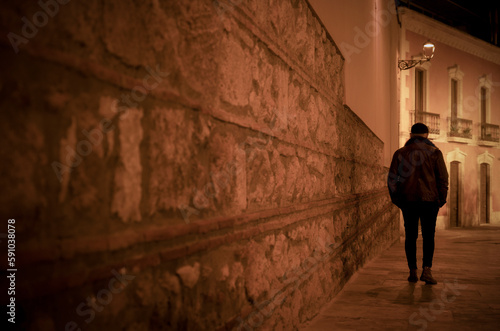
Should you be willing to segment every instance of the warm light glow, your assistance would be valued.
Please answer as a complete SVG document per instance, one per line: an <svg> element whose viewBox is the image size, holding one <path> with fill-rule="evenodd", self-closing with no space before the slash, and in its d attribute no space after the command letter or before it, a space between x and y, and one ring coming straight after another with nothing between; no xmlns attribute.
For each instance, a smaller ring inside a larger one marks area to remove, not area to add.
<svg viewBox="0 0 500 331"><path fill-rule="evenodd" d="M425 57L426 59L430 59L433 57L435 49L435 45L432 42L428 41L423 45L424 58Z"/></svg>
<svg viewBox="0 0 500 331"><path fill-rule="evenodd" d="M433 57L435 49L435 45L429 40L423 46L423 56L418 59L406 60L399 60L398 62L398 66L400 70L406 70L414 67L428 61Z"/></svg>

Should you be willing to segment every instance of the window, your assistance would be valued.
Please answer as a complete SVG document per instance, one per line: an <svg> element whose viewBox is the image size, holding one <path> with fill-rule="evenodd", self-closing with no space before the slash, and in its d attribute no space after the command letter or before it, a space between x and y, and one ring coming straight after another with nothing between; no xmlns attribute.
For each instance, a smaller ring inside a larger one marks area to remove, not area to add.
<svg viewBox="0 0 500 331"><path fill-rule="evenodd" d="M420 67L415 69L414 76L415 74L415 81L414 92L415 90L414 103L415 107L412 116L412 124L419 122L426 124L429 128L429 133L435 135L440 135L440 116L441 115L429 112L428 99L428 89L429 85L428 83L429 75L428 77L430 63L426 62Z"/></svg>
<svg viewBox="0 0 500 331"><path fill-rule="evenodd" d="M416 113L425 111L425 96L424 98L425 90L425 71L420 69L416 69L415 72L415 109Z"/></svg>
<svg viewBox="0 0 500 331"><path fill-rule="evenodd" d="M485 75L479 78L479 109L480 133L480 139L482 143L486 142L486 145L490 146L494 146L500 139L500 128L498 124L491 123L491 88L492 84L490 78ZM488 144L491 142L492 144Z"/></svg>
<svg viewBox="0 0 500 331"><path fill-rule="evenodd" d="M449 82L449 94L448 133L448 141L456 141L466 143L469 141L463 139L472 139L472 131L473 123L472 119L467 119L462 117L463 115L462 107L463 103L462 98L462 83L464 74L457 65L448 68Z"/></svg>
<svg viewBox="0 0 500 331"><path fill-rule="evenodd" d="M482 125L487 123L487 104L488 92L487 88L483 87L481 87L480 92L480 105L481 123Z"/></svg>
<svg viewBox="0 0 500 331"><path fill-rule="evenodd" d="M456 120L458 116L458 81L455 79L451 79L451 92L450 90L451 96L451 116L452 120Z"/></svg>
<svg viewBox="0 0 500 331"><path fill-rule="evenodd" d="M480 223L490 223L491 219L491 214L492 210L491 199L492 199L491 192L492 174L493 176L491 169L494 169L495 156L486 151L477 157L477 164L479 167L479 172L478 174L480 179L479 184L479 203L478 207Z"/></svg>
<svg viewBox="0 0 500 331"><path fill-rule="evenodd" d="M482 163L480 166L480 223L490 223L490 165L486 163Z"/></svg>
<svg viewBox="0 0 500 331"><path fill-rule="evenodd" d="M479 78L479 106L480 118L479 118L481 125L489 123L490 119L490 91L492 84L490 79L485 74Z"/></svg>
<svg viewBox="0 0 500 331"><path fill-rule="evenodd" d="M464 73L459 69L461 68L457 65L448 68L449 83L450 91L449 95L450 117L453 118L458 118L462 117L462 85Z"/></svg>

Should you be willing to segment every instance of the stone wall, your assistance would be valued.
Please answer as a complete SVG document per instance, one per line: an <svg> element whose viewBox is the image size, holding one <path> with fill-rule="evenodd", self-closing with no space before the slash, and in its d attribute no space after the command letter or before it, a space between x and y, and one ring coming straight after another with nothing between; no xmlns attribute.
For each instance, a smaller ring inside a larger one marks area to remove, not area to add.
<svg viewBox="0 0 500 331"><path fill-rule="evenodd" d="M306 0L264 1L131 1L49 1L5 3L0 13L2 25L0 99L2 112L1 171L4 185L0 195L2 220L16 219L16 322L31 330L165 330L292 329L309 319L338 292L358 267L398 238L398 212L389 201L385 184L386 170L380 164L383 144L343 102L343 57ZM0 258L6 259L6 247L2 246Z"/></svg>

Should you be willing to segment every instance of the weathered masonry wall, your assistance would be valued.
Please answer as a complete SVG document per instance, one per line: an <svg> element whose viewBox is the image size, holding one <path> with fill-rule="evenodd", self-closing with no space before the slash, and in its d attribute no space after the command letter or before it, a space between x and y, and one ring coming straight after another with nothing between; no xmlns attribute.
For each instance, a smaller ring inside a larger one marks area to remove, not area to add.
<svg viewBox="0 0 500 331"><path fill-rule="evenodd" d="M310 319L337 293L360 265L398 238L398 211L390 203L385 185L386 171L379 165L383 144L343 102L343 57L305 0L265 1L103 1L60 1L47 8L36 2L2 3L0 63L1 150L3 188L0 194L2 225L9 219L16 219L16 261L19 272L16 281L17 322L32 330L142 330L291 329ZM0 258L7 259L4 246Z"/></svg>

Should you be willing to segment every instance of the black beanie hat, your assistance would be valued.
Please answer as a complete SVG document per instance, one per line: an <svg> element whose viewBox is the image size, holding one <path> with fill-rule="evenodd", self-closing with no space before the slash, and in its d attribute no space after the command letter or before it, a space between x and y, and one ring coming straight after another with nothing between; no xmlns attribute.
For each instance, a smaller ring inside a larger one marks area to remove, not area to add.
<svg viewBox="0 0 500 331"><path fill-rule="evenodd" d="M425 124L421 123L417 123L413 125L411 129L411 133L416 134L422 134L429 133L429 129L428 128Z"/></svg>

